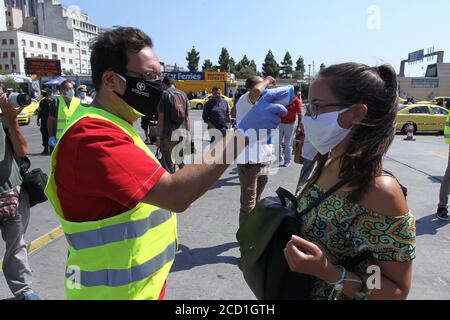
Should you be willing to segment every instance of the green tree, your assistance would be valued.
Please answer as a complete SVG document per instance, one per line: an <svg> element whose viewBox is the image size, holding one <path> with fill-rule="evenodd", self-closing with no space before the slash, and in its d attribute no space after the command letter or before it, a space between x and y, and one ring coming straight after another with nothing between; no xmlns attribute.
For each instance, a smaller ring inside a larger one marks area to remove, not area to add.
<svg viewBox="0 0 450 320"><path fill-rule="evenodd" d="M305 70L305 66L304 59L301 57L300 56L296 63L296 67L294 75L295 78L298 79L303 80L304 78Z"/></svg>
<svg viewBox="0 0 450 320"><path fill-rule="evenodd" d="M188 63L188 68L190 72L197 72L199 67L200 56L200 52L198 52L195 48L195 46L194 45L191 51L187 53L187 55L186 59Z"/></svg>
<svg viewBox="0 0 450 320"><path fill-rule="evenodd" d="M20 87L20 85L15 81L13 77L9 76L5 76L1 82L2 86L7 89L9 89L18 90Z"/></svg>
<svg viewBox="0 0 450 320"><path fill-rule="evenodd" d="M74 72L71 70L63 70L63 75L68 76L74 75Z"/></svg>
<svg viewBox="0 0 450 320"><path fill-rule="evenodd" d="M289 52L287 52L281 64L281 77L284 78L288 78L292 77L293 73L293 64L292 57Z"/></svg>
<svg viewBox="0 0 450 320"><path fill-rule="evenodd" d="M258 70L256 62L253 60L251 60L250 65L251 70L254 70L254 72L258 73Z"/></svg>
<svg viewBox="0 0 450 320"><path fill-rule="evenodd" d="M271 50L270 49L268 53L266 56L265 61L263 65L263 74L265 77L270 76L277 78L279 77L280 69L280 67L275 58Z"/></svg>
<svg viewBox="0 0 450 320"><path fill-rule="evenodd" d="M212 61L208 59L207 58L204 62L204 63L202 67L202 71L204 72L208 72L213 71L214 66L213 65Z"/></svg>
<svg viewBox="0 0 450 320"><path fill-rule="evenodd" d="M242 69L250 67L250 61L246 55L244 55L244 57L238 63L236 66L236 71L238 72Z"/></svg>
<svg viewBox="0 0 450 320"><path fill-rule="evenodd" d="M227 71L234 74L236 73L236 64L235 60L231 57L229 61L229 69Z"/></svg>
<svg viewBox="0 0 450 320"><path fill-rule="evenodd" d="M180 70L179 66L175 63L173 68L174 70L172 71L176 72L179 72Z"/></svg>
<svg viewBox="0 0 450 320"><path fill-rule="evenodd" d="M228 71L230 67L230 56L228 51L226 48L222 48L221 54L220 54L217 67L223 72L228 72Z"/></svg>

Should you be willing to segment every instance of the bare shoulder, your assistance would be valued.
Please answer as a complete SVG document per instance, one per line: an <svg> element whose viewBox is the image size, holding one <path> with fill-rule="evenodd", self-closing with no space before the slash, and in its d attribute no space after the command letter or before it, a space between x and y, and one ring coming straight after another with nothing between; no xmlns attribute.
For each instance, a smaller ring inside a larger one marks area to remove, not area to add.
<svg viewBox="0 0 450 320"><path fill-rule="evenodd" d="M399 183L395 178L388 176L380 176L382 177L377 177L370 187L367 193L363 198L361 204L367 208L375 212L388 217L398 217L407 215L409 212L409 208L401 187Z"/></svg>

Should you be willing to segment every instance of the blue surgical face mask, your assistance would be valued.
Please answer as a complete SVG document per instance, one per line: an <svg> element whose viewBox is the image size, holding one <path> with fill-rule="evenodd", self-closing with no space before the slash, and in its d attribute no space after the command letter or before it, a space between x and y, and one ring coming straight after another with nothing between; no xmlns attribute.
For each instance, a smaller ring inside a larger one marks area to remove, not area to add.
<svg viewBox="0 0 450 320"><path fill-rule="evenodd" d="M72 99L75 95L75 91L73 90L68 90L67 92L66 90L65 97L66 97L70 99Z"/></svg>

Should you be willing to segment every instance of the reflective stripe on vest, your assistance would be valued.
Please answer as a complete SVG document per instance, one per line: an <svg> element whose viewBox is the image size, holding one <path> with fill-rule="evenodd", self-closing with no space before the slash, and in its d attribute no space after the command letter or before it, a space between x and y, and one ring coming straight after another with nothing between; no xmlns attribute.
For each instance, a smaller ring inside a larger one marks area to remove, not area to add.
<svg viewBox="0 0 450 320"><path fill-rule="evenodd" d="M152 205L141 203L131 210L120 215L103 220L79 223L73 223L65 220L63 211L58 196L55 174L57 167L56 161L59 150L59 143L53 152L51 160L51 169L46 193L59 218L69 244L65 285L68 299L95 300L138 300L158 299L174 261L177 244L176 215ZM155 157L131 125L125 121L103 110L90 107L83 107L76 110L64 130L60 140L79 121L87 117L110 122L122 129L132 140L136 146L140 148L148 155L157 161Z"/></svg>
<svg viewBox="0 0 450 320"><path fill-rule="evenodd" d="M143 280L151 276L161 269L172 260L176 252L176 243L174 242L168 246L164 252L141 265L125 270L103 270L92 272L81 271L79 279L79 283L74 282L74 285L79 284L85 287L98 287L102 286L111 287L119 287ZM73 275L73 271L69 268L66 274L68 280Z"/></svg>
<svg viewBox="0 0 450 320"><path fill-rule="evenodd" d="M70 246L77 250L83 250L103 246L109 244L141 237L142 236L151 229L158 227L171 219L173 215L169 212L164 210L159 210L152 213L151 216L146 219L111 226L100 229L72 234L66 234L66 237Z"/></svg>
<svg viewBox="0 0 450 320"><path fill-rule="evenodd" d="M57 140L60 140L65 128L69 122L70 118L75 112L81 104L81 100L75 97L71 99L71 102L69 107L67 107L67 105L63 97L59 96L61 97L58 97L58 110L57 121L56 136Z"/></svg>

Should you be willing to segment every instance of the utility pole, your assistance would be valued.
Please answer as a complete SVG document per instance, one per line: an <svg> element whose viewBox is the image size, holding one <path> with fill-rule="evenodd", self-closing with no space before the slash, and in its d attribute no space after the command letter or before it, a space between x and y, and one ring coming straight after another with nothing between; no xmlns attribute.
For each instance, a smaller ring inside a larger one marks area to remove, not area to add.
<svg viewBox="0 0 450 320"><path fill-rule="evenodd" d="M309 82L311 82L311 64L308 65L309 69Z"/></svg>

